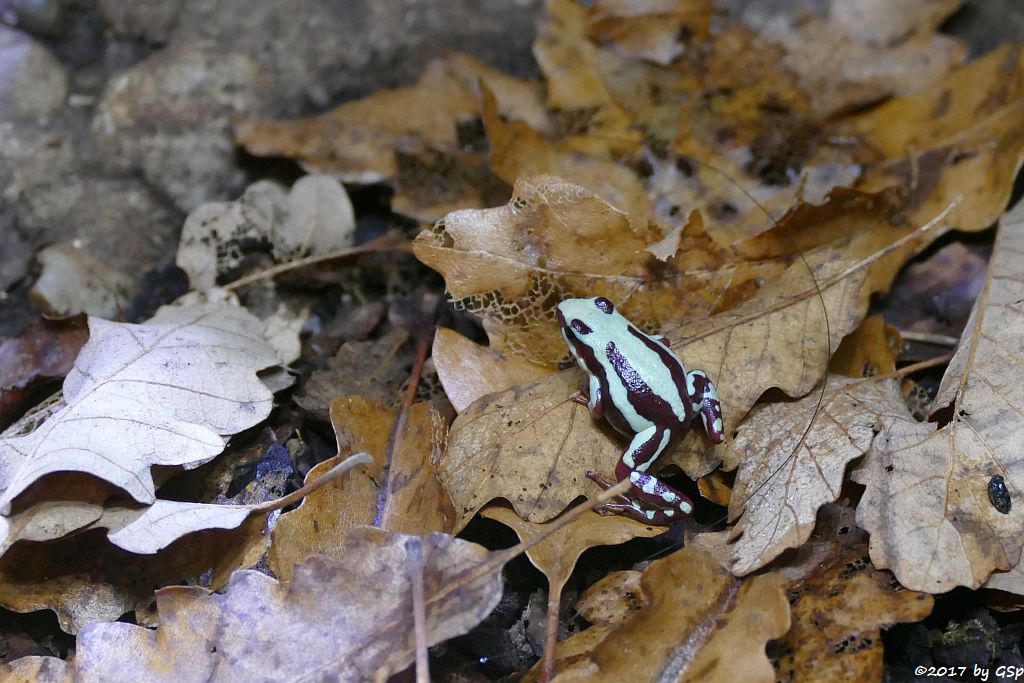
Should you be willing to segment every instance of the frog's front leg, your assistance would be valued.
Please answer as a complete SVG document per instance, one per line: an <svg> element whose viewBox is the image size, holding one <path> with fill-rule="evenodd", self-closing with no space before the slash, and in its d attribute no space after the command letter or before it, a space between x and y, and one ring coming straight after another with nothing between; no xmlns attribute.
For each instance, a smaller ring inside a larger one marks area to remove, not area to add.
<svg viewBox="0 0 1024 683"><path fill-rule="evenodd" d="M706 432L713 443L718 444L725 442L725 434L720 401L714 385L706 373L700 370L694 370L687 373L687 383L692 410L695 415L699 414Z"/></svg>
<svg viewBox="0 0 1024 683"><path fill-rule="evenodd" d="M604 414L604 410L603 395L601 391L599 380L594 376L590 374L589 381L589 394L585 396L581 387L580 393L572 398L577 403L588 406L591 416L595 419L601 419Z"/></svg>
<svg viewBox="0 0 1024 683"><path fill-rule="evenodd" d="M634 487L622 497L631 507L615 505L615 509L632 518L648 524L668 524L692 512L693 504L685 495L644 471L670 443L673 435L671 429L653 426L635 435L616 467L615 474L619 481L628 478ZM613 484L597 474L587 473L589 477L605 489Z"/></svg>

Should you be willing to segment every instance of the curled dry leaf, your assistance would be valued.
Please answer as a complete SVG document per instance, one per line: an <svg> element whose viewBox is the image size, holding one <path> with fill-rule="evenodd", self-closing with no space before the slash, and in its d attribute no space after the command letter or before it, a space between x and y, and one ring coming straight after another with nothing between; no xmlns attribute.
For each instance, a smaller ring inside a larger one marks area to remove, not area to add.
<svg viewBox="0 0 1024 683"><path fill-rule="evenodd" d="M335 557L344 550L344 538L351 528L360 524L371 524L390 531L406 533L450 532L454 522L452 503L438 481L436 470L445 441L445 424L435 409L425 402L415 404L401 417L393 407L362 397L348 396L336 399L332 405L332 422L337 436L339 455L315 466L306 476L307 483L315 480L331 469L345 455L354 451L365 451L372 455L375 464L355 471L310 493L296 509L281 515L274 528L268 563L274 574L287 580L292 574L292 568L315 553Z"/></svg>
<svg viewBox="0 0 1024 683"><path fill-rule="evenodd" d="M770 17L748 17L748 23L764 37L782 45L787 52L780 63L797 75L802 89L809 95L814 108L822 117L847 109L869 105L891 95L910 95L943 76L966 57L966 48L959 40L936 33L938 26L962 4L964 0L921 1L890 3L873 0L830 0L825 16L788 12Z"/></svg>
<svg viewBox="0 0 1024 683"><path fill-rule="evenodd" d="M774 672L765 652L766 642L783 635L790 626L789 608L784 590L789 580L778 574L766 574L744 581L736 580L707 553L687 549L655 562L645 572L640 584L650 602L621 624L593 627L559 644L556 681L584 680L613 681L628 679L643 680L716 681L775 681Z"/></svg>
<svg viewBox="0 0 1024 683"><path fill-rule="evenodd" d="M904 213L911 223L924 223L947 206L960 194L966 198L950 215L950 223L963 230L985 230L1004 212L1012 192L1014 180L1024 158L1024 47L1018 44L1002 47L956 70L915 96L896 98L851 120L849 131L877 154L870 160L859 188L869 191L881 187L898 186L908 194Z"/></svg>
<svg viewBox="0 0 1024 683"><path fill-rule="evenodd" d="M576 608L580 615L593 625L613 624L625 622L632 613L646 606L649 601L642 588L642 572L634 570L624 570L610 573L600 579L584 591L577 602Z"/></svg>
<svg viewBox="0 0 1024 683"><path fill-rule="evenodd" d="M415 652L409 563L410 545L418 545L422 555L428 647L470 630L494 608L501 596L500 564L485 566L486 549L444 534L406 536L360 526L349 533L344 554L338 559L315 557L297 567L290 581L278 581L252 570L233 573L225 594L212 594L202 588L172 587L156 592L160 623L155 631L126 623L94 624L80 633L69 673L77 680L138 680L186 683L193 681L280 681L315 675L339 681L364 681L398 672L411 663Z"/></svg>
<svg viewBox="0 0 1024 683"><path fill-rule="evenodd" d="M814 529L818 508L839 498L848 462L866 453L883 421L878 407L900 400L899 388L895 381L867 382L830 376L823 396L817 389L795 402L779 402L755 407L726 448L723 457L723 468L738 470L730 504L729 519L739 520L731 530L731 570L738 575L744 575L762 567L787 549L802 546Z"/></svg>
<svg viewBox="0 0 1024 683"><path fill-rule="evenodd" d="M441 327L435 333L431 356L439 379L449 400L457 411L463 411L475 401L484 395L534 381L549 374L550 371L515 356L511 356L491 347L486 347L475 343L451 329Z"/></svg>
<svg viewBox="0 0 1024 683"><path fill-rule="evenodd" d="M44 475L60 472L83 472L118 487L138 502L149 506L157 500L150 468L155 465L176 465L191 469L217 456L224 448L226 437L261 422L270 412L274 396L256 374L279 363L263 338L259 321L238 307L212 304L185 308L165 307L148 325L132 325L89 319L91 335L64 384L64 407L30 433L0 439L0 461L5 485L0 502L5 550L24 533L40 541L39 527L11 524L11 515L26 512L17 505L18 496L33 486L45 487ZM44 532L44 538L54 538L79 528L77 522L68 527L57 523ZM48 497L34 492L34 504Z"/></svg>
<svg viewBox="0 0 1024 683"><path fill-rule="evenodd" d="M651 526L620 516L605 516L592 512L588 512L549 535L542 541L526 551L528 558L547 578L549 583L549 595L560 596L565 583L569 578L580 556L586 549L604 545L617 545L638 537L649 537L663 533L665 529ZM482 511L482 516L498 521L514 530L520 541L525 542L537 535L545 533L551 524L556 524L557 520L544 524L536 524L524 520L507 507L490 506Z"/></svg>
<svg viewBox="0 0 1024 683"><path fill-rule="evenodd" d="M57 244L45 248L38 252L37 257L41 267L40 274L29 293L35 306L51 317L67 317L82 313L104 318L116 318L127 307L132 295L133 283L129 277L96 259L92 254L71 244Z"/></svg>
<svg viewBox="0 0 1024 683"><path fill-rule="evenodd" d="M50 321L43 319L31 323L19 337L0 340L0 429L6 428L16 414L24 410L23 402L33 394L40 384L45 384L46 380L65 376L73 366L73 361L88 338L88 330L83 316L63 321Z"/></svg>
<svg viewBox="0 0 1024 683"><path fill-rule="evenodd" d="M482 141L475 139L474 123L481 115L479 84L482 80L495 92L502 115L527 121L539 131L549 128L540 85L510 77L463 54L453 52L430 63L415 86L377 93L361 100L346 103L321 116L289 121L242 119L236 125L236 138L252 155L284 156L298 160L307 170L323 172L352 183L388 182L397 190L392 209L429 223L453 209L470 206L484 206L499 200L508 189L488 170L485 157L477 148Z"/></svg>
<svg viewBox="0 0 1024 683"><path fill-rule="evenodd" d="M176 263L187 273L193 289L202 290L214 287L221 276L236 275L249 250L264 254L268 246L274 262L282 262L303 256L321 254L351 246L354 240L355 220L352 205L343 187L333 178L323 175L308 175L297 180L289 192L273 181L260 181L249 186L238 200L230 202L209 202L201 205L190 214L183 227Z"/></svg>
<svg viewBox="0 0 1024 683"><path fill-rule="evenodd" d="M1019 206L1005 217L996 238L988 275L956 353L947 370L933 405L950 409L949 422L937 430L934 424L916 422L902 402L894 399L878 406L887 415L884 429L854 473L854 480L867 486L857 510L857 523L871 533L870 555L875 566L891 568L902 585L912 589L939 593L960 585L976 588L985 582L993 571L1010 569L1018 564L1024 544L1024 505L1018 504L1023 487L1021 423L1024 412L1024 387L1016 370L1024 357L1024 317L1020 306L1024 293L1020 254L1024 251L1024 206ZM1002 512L990 501L989 488L993 476L1002 476L1013 504Z"/></svg>
<svg viewBox="0 0 1024 683"><path fill-rule="evenodd" d="M862 543L847 548L828 541L829 547L817 555L825 558L813 563L810 572L787 589L793 627L780 639L771 644L769 652L775 656L777 679L800 683L825 680L837 680L870 683L883 679L883 651L881 629L900 623L919 621L929 615L933 606L933 596L902 589L888 571L874 569L867 557L867 547Z"/></svg>

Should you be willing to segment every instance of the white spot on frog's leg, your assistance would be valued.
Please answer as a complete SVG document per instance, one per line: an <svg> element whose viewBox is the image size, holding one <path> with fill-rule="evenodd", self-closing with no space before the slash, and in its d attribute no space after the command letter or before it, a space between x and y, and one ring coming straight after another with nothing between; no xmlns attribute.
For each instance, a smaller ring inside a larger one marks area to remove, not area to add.
<svg viewBox="0 0 1024 683"><path fill-rule="evenodd" d="M630 479L631 483L635 484L639 481L640 477L640 473L636 471L634 471L630 473Z"/></svg>
<svg viewBox="0 0 1024 683"><path fill-rule="evenodd" d="M714 421L714 430L719 433L721 433L723 429L723 422L720 417L716 417Z"/></svg>
<svg viewBox="0 0 1024 683"><path fill-rule="evenodd" d="M695 373L689 371L686 375L686 380L688 395L692 397L696 392L693 378Z"/></svg>
<svg viewBox="0 0 1024 683"><path fill-rule="evenodd" d="M675 512L675 510L669 509L665 509L661 511L664 515L670 517L674 516Z"/></svg>
<svg viewBox="0 0 1024 683"><path fill-rule="evenodd" d="M645 513L648 520L653 520L654 516L655 516L655 512L650 510L646 510Z"/></svg>
<svg viewBox="0 0 1024 683"><path fill-rule="evenodd" d="M661 494L662 499L667 503L671 503L676 502L677 498L676 494L670 491L666 491Z"/></svg>
<svg viewBox="0 0 1024 683"><path fill-rule="evenodd" d="M685 514L691 514L693 507L688 503L684 502L680 502L679 507L683 512Z"/></svg>
<svg viewBox="0 0 1024 683"><path fill-rule="evenodd" d="M635 462L632 456L630 451L627 450L622 457L622 461L627 467L632 468L635 466ZM632 480L632 474L631 477Z"/></svg>
<svg viewBox="0 0 1024 683"><path fill-rule="evenodd" d="M642 491L647 494L654 494L656 490L657 486L657 482L652 476L641 488Z"/></svg>

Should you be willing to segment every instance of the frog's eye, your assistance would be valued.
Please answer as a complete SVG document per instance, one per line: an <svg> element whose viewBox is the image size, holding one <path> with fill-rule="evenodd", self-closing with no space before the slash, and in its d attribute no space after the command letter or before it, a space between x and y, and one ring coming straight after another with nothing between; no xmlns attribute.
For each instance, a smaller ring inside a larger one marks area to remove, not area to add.
<svg viewBox="0 0 1024 683"><path fill-rule="evenodd" d="M591 333L592 329L580 320L574 319L571 323L571 327L577 334L582 335L587 335Z"/></svg>
<svg viewBox="0 0 1024 683"><path fill-rule="evenodd" d="M594 302L596 307L604 313L609 314L614 311L614 307L611 301L604 297L597 297Z"/></svg>

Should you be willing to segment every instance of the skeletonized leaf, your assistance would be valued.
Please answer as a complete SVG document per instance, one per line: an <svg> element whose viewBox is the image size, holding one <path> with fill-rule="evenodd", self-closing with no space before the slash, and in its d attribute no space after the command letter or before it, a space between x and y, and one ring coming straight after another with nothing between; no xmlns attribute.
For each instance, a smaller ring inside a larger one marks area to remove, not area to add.
<svg viewBox="0 0 1024 683"><path fill-rule="evenodd" d="M900 400L881 406L888 416L886 426L854 473L854 479L867 487L857 510L857 523L871 533L871 558L876 566L891 568L904 587L931 592L943 592L958 586L979 587L996 570L1006 570L1018 565L1024 540L1024 505L1019 504L1024 485L1024 428L1024 387L1019 372L1024 354L1024 286L1020 256L1024 251L1024 204L1005 216L998 233L986 281L956 353L945 374L934 405L951 407L950 422L938 430L932 423L917 423ZM988 496L993 476L1002 476L1013 503L1009 510L998 511Z"/></svg>

